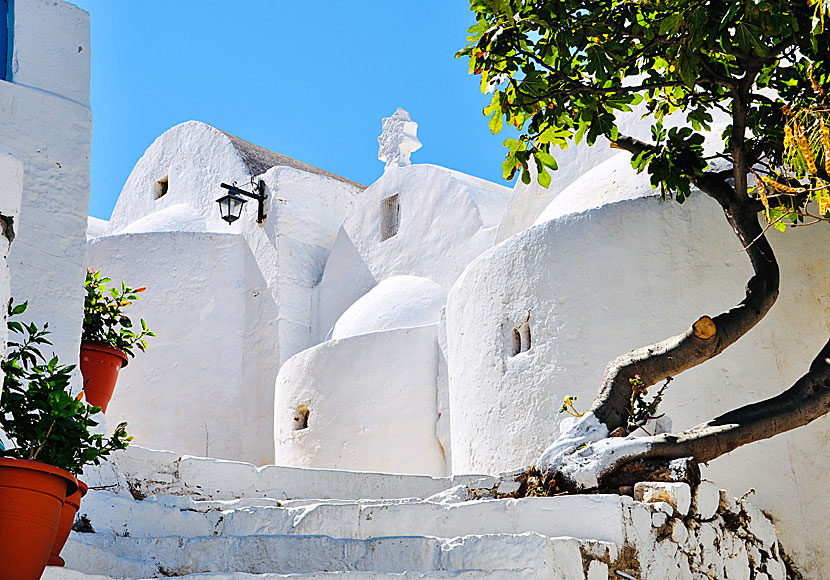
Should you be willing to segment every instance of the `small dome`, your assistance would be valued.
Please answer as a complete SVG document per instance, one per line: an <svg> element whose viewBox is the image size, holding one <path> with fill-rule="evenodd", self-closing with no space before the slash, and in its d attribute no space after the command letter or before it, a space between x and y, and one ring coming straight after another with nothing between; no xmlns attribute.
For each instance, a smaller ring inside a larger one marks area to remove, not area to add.
<svg viewBox="0 0 830 580"><path fill-rule="evenodd" d="M386 330L423 326L437 323L440 319L442 309L446 302L446 296L442 287L428 278L405 275L387 278L352 304L341 316L332 329L330 335L331 339L340 339L352 336Z"/></svg>
<svg viewBox="0 0 830 580"><path fill-rule="evenodd" d="M565 215L583 212L617 202L651 196L659 195L659 190L652 189L648 173L638 174L631 166L631 155L623 152L605 161L583 174L562 190L550 203L535 221L534 226Z"/></svg>
<svg viewBox="0 0 830 580"><path fill-rule="evenodd" d="M165 232L175 232L179 231L198 232L207 231L207 226L203 217L192 207L182 204L176 204L147 215L133 222L119 232L123 234L132 233Z"/></svg>

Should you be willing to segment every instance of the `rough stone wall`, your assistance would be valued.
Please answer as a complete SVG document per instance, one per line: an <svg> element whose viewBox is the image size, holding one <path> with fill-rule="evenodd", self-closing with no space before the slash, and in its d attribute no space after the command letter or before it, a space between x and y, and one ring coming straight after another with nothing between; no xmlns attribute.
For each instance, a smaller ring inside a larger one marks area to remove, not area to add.
<svg viewBox="0 0 830 580"><path fill-rule="evenodd" d="M13 47L10 82L0 82L0 142L18 152L24 165L23 197L19 223L15 228L16 238L8 258L11 277L11 293L17 301L29 300L27 316L41 324L49 322L55 351L63 364L77 363L83 311L83 294L85 235L89 193L89 161L91 122L89 103L89 18L87 13L69 3L46 0L17 0L13 5L12 25Z"/></svg>

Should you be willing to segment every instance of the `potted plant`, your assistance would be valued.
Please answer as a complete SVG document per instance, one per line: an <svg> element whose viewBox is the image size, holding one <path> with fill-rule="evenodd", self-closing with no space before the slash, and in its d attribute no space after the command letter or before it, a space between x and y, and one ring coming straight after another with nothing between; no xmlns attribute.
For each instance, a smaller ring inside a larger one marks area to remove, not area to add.
<svg viewBox="0 0 830 580"><path fill-rule="evenodd" d="M144 319L139 320L141 328L137 333L133 328L132 321L122 310L140 298L139 293L146 291L144 287L133 289L122 282L120 288L106 286L112 279L101 276L101 272L90 268L87 272L85 283L86 297L85 296L83 331L81 341L80 367L84 380L84 389L86 400L106 412L110 400L118 377L119 370L128 364L128 357L134 357L134 348L145 351L146 346L145 337L157 336L148 329Z"/></svg>
<svg viewBox="0 0 830 580"><path fill-rule="evenodd" d="M49 345L47 325L39 329L34 323L24 324L10 318L24 312L27 305L10 303L8 327L10 332L9 349L1 364L4 374L0 410L0 426L7 440L7 445L0 444L0 575L3 580L38 580L55 547L58 553L63 545L55 546L64 507L69 496L78 496L80 486L76 477L88 463L97 464L114 450L126 448L131 438L127 436L124 423L120 424L110 438L90 432L98 424L92 417L101 411L72 395L70 380L74 365L61 365L56 356L46 359L39 349L44 345ZM70 522L62 531L65 543L74 517L72 513L62 517Z"/></svg>

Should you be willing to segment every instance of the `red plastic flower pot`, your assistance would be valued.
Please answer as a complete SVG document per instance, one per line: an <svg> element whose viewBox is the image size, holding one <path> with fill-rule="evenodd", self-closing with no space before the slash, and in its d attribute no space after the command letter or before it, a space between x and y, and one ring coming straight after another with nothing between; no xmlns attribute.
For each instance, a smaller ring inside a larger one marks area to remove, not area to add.
<svg viewBox="0 0 830 580"><path fill-rule="evenodd" d="M118 376L119 370L128 364L128 358L124 352L106 345L93 343L83 343L80 350L80 366L84 384L85 399L88 403L101 408L105 413L113 392Z"/></svg>
<svg viewBox="0 0 830 580"><path fill-rule="evenodd" d="M38 580L46 567L57 532L62 509L65 499L77 490L77 480L69 473L59 468L38 462L7 458L0 458L0 539L0 577L4 580Z"/></svg>
<svg viewBox="0 0 830 580"><path fill-rule="evenodd" d="M62 509L57 533L47 565L52 566L64 566L65 562L59 555L64 546L68 538L75 520L76 514L80 507L81 498L85 496L88 490L88 486L80 480L76 480L78 485L78 490L67 498Z"/></svg>

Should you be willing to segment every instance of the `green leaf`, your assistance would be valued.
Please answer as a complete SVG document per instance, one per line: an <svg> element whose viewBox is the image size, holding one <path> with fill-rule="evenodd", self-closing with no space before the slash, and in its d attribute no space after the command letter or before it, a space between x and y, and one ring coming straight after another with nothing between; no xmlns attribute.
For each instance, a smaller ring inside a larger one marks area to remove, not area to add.
<svg viewBox="0 0 830 580"><path fill-rule="evenodd" d="M496 112L490 119L489 123L489 127L490 131L494 134L498 134L502 130L503 124L503 116L500 112Z"/></svg>
<svg viewBox="0 0 830 580"><path fill-rule="evenodd" d="M662 36L676 31L683 19L682 13L678 12L674 12L663 19L660 24L658 34Z"/></svg>

